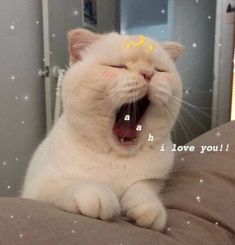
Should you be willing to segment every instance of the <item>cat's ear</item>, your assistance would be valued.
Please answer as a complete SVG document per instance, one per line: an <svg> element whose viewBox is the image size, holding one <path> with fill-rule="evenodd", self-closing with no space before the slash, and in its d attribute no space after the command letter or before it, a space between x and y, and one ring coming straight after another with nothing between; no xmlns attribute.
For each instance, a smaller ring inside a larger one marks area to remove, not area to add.
<svg viewBox="0 0 235 245"><path fill-rule="evenodd" d="M178 61L177 60L181 55L183 51L184 47L180 44L176 42L166 42L162 43L162 45L163 47L174 61Z"/></svg>
<svg viewBox="0 0 235 245"><path fill-rule="evenodd" d="M98 34L96 34L88 30L82 29L73 29L75 30L71 30L68 34L68 46L70 58L70 63L74 63L80 60L81 60L81 53L90 45L97 41L100 37L100 35Z"/></svg>

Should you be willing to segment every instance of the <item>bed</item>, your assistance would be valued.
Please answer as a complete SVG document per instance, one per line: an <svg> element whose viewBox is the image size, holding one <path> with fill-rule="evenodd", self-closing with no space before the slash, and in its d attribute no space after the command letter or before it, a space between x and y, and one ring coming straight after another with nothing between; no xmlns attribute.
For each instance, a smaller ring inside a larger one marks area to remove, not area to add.
<svg viewBox="0 0 235 245"><path fill-rule="evenodd" d="M18 198L0 198L0 244L3 245L70 245L74 244L83 245L177 245L235 245L235 122L231 122L212 130L188 143L187 145L195 146L195 151L190 151L178 152L176 155L175 167L162 193L162 199L167 209L168 217L166 229L163 233L138 227L121 219L115 222L106 222L62 211L54 206L36 201ZM201 146L205 146L206 151L202 153ZM213 148L207 146L219 146Z"/></svg>

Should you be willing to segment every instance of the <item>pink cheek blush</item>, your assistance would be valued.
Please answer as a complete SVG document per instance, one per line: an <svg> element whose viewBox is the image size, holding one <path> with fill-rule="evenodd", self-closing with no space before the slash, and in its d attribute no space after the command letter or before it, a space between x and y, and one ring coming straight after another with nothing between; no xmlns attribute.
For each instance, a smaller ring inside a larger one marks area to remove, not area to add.
<svg viewBox="0 0 235 245"><path fill-rule="evenodd" d="M167 74L161 74L158 76L160 80L170 81L171 80L171 76Z"/></svg>
<svg viewBox="0 0 235 245"><path fill-rule="evenodd" d="M104 71L101 76L101 78L111 80L113 80L117 78L117 74L113 72L108 71Z"/></svg>

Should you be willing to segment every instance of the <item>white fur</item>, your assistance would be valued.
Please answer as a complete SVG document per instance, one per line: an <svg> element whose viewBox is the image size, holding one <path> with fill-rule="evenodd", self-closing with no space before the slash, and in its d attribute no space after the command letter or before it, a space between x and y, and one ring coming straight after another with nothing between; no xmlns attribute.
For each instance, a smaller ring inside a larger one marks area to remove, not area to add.
<svg viewBox="0 0 235 245"><path fill-rule="evenodd" d="M137 225L160 230L164 228L166 220L166 212L158 196L161 185L157 180L164 180L170 172L173 162L173 154L170 150L172 146L170 132L179 110L179 104L173 103L171 96L181 97L181 82L170 55L156 42L157 52L148 55L144 50L125 50L123 43L127 37L121 37L117 34L113 33L102 37L82 53L83 61L74 64L65 77L63 87L64 112L47 137L40 145L32 158L27 172L22 197L36 199L50 202L67 211L79 213L95 218L108 220L120 215L121 209L130 218L136 221ZM148 91L152 103L148 109L143 125L143 130L140 134L138 144L128 148L119 145L112 135L112 126L114 121L113 110L116 106L129 101L129 97L137 99ZM145 82L138 72L139 67L151 67L156 64L168 70L167 74L171 81L162 81L156 73L149 85ZM117 70L103 65L112 62L119 63L124 61L129 63L130 70ZM107 81L102 77L102 72L107 70L117 73L117 77ZM166 103L174 113L170 119L158 105ZM147 142L149 133L155 136L154 142ZM159 147L164 143L166 151L162 152ZM151 64L147 63L146 58L152 58ZM150 183L150 179L157 181ZM134 54L135 59L130 61Z"/></svg>

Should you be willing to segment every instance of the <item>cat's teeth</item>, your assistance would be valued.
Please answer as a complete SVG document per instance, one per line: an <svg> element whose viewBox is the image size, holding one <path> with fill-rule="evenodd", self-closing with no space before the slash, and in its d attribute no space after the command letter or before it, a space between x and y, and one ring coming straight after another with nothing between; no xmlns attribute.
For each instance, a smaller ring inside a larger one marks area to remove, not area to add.
<svg viewBox="0 0 235 245"><path fill-rule="evenodd" d="M128 140L125 140L125 138L120 138L120 142L124 143L127 142L136 142L139 140L136 138Z"/></svg>
<svg viewBox="0 0 235 245"><path fill-rule="evenodd" d="M138 140L138 138L135 138L131 140L127 141L126 142L125 138L120 138L120 140L122 143L129 142L137 142Z"/></svg>

